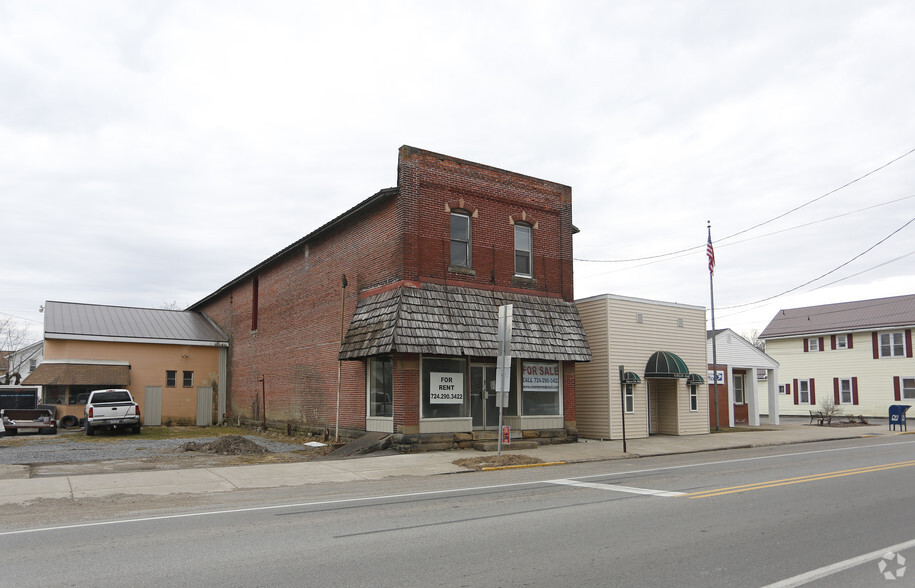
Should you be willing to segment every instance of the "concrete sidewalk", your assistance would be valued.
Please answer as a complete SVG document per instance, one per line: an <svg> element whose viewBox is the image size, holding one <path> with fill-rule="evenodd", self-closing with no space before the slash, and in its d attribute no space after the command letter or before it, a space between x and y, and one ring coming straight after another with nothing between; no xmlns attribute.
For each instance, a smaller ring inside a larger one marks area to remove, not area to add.
<svg viewBox="0 0 915 588"><path fill-rule="evenodd" d="M227 492L239 489L265 488L363 480L374 480L397 476L424 476L468 471L453 464L456 459L493 455L473 450L461 450L399 455L389 455L293 463L79 475L49 477L0 479L0 504L22 503L41 498L80 498L116 495L165 495L169 494ZM582 462L699 452L735 448L781 445L867 436L886 436L904 434L890 431L885 423L850 427L824 427L793 422L775 426L766 425L729 432L691 436L657 436L627 441L627 453L622 452L622 442L583 440L573 444L549 445L519 452L546 462ZM9 469L25 466L0 466L0 473L16 474Z"/></svg>

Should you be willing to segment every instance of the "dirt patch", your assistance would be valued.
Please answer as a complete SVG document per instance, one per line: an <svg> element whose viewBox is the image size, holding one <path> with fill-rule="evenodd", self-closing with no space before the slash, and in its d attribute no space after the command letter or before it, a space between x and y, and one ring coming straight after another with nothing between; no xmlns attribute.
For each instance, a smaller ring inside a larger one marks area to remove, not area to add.
<svg viewBox="0 0 915 588"><path fill-rule="evenodd" d="M186 442L176 448L175 452L195 452L222 455L255 455L267 453L269 450L265 447L240 435L226 435L213 441L204 443L196 442Z"/></svg>
<svg viewBox="0 0 915 588"><path fill-rule="evenodd" d="M480 471L484 468L529 465L533 465L543 463L541 459L520 454L507 454L502 456L494 455L460 459L453 461L454 465L472 470Z"/></svg>

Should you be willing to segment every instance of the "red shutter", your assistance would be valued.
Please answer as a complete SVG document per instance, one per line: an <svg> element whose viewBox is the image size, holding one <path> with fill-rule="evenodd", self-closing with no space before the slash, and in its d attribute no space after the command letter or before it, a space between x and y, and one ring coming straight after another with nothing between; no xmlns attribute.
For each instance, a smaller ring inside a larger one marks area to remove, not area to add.
<svg viewBox="0 0 915 588"><path fill-rule="evenodd" d="M819 351L825 351L824 338L825 337L819 337Z"/></svg>
<svg viewBox="0 0 915 588"><path fill-rule="evenodd" d="M831 340L831 349L834 350L836 349L836 335L832 335L830 336Z"/></svg>
<svg viewBox="0 0 915 588"><path fill-rule="evenodd" d="M794 391L793 402L795 405L799 404L798 391L799 387L798 386L798 380L794 378L793 382L794 386Z"/></svg>
<svg viewBox="0 0 915 588"><path fill-rule="evenodd" d="M808 344L808 339L806 338L804 338L803 343L803 350L804 352L808 352L809 351Z"/></svg>
<svg viewBox="0 0 915 588"><path fill-rule="evenodd" d="M810 397L810 402L811 406L816 404L815 391L815 381L812 377L809 381Z"/></svg>
<svg viewBox="0 0 915 588"><path fill-rule="evenodd" d="M873 359L879 359L879 347L878 332L872 332Z"/></svg>
<svg viewBox="0 0 915 588"><path fill-rule="evenodd" d="M853 336L850 332L848 335L847 333L847 348L852 350L853 346Z"/></svg>
<svg viewBox="0 0 915 588"><path fill-rule="evenodd" d="M839 385L839 379L834 377L833 379L834 391L834 403L837 405L841 404L840 392Z"/></svg>
<svg viewBox="0 0 915 588"><path fill-rule="evenodd" d="M901 384L899 376L894 376L894 397L896 401L901 401Z"/></svg>
<svg viewBox="0 0 915 588"><path fill-rule="evenodd" d="M858 386L857 377L852 377L852 400L854 405L859 405L858 394Z"/></svg>
<svg viewBox="0 0 915 588"><path fill-rule="evenodd" d="M912 336L911 329L906 329L904 333L905 338L906 352L906 357L911 358L913 357L912 340Z"/></svg>
<svg viewBox="0 0 915 588"><path fill-rule="evenodd" d="M791 394L791 390L792 386L791 384L787 384L785 385L786 389L786 394L789 395Z"/></svg>

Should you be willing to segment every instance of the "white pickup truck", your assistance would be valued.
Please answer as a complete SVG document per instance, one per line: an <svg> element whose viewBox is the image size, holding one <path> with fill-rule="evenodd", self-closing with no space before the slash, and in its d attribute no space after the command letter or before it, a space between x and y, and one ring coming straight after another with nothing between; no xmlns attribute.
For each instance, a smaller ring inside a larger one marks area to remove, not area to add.
<svg viewBox="0 0 915 588"><path fill-rule="evenodd" d="M89 395L85 409L85 423L86 435L94 435L97 429L106 428L110 429L129 428L136 434L141 433L141 423L139 406L133 399L129 391L125 389L94 390Z"/></svg>

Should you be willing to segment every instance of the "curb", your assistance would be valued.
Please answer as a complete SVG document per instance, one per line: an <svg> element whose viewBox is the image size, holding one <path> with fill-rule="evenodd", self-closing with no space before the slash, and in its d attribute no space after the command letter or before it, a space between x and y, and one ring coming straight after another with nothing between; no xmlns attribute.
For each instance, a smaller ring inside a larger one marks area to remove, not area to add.
<svg viewBox="0 0 915 588"><path fill-rule="evenodd" d="M553 462L546 462L534 464L523 464L503 466L482 467L479 471L489 471L500 470L515 469L550 466L561 465L565 465L569 463L565 461L555 461Z"/></svg>

